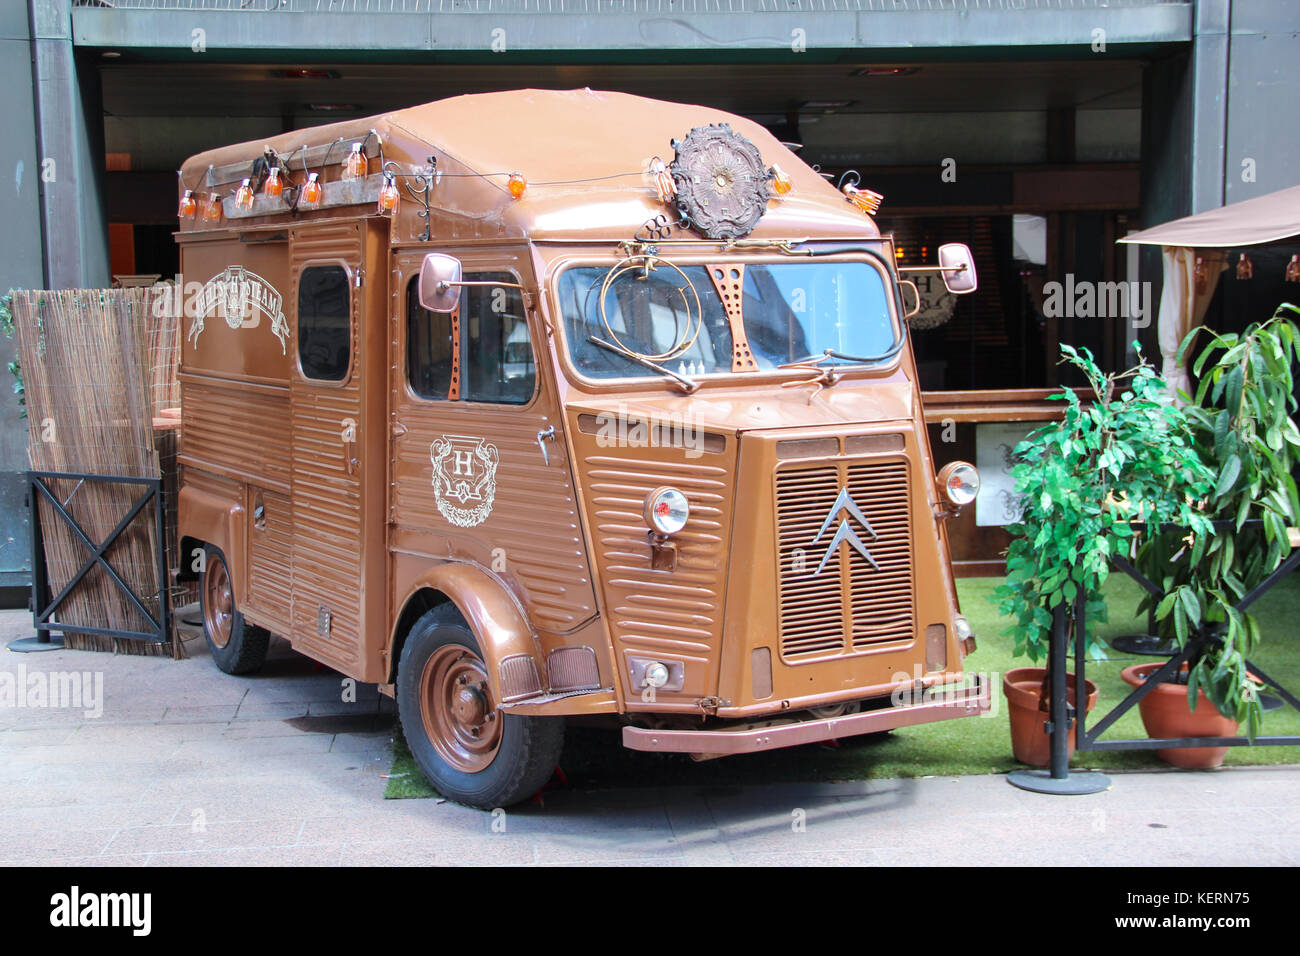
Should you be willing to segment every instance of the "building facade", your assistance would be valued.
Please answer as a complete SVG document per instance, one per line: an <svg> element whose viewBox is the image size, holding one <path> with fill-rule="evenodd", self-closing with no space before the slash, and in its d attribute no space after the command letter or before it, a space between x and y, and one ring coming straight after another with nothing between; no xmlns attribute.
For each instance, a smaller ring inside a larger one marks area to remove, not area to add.
<svg viewBox="0 0 1300 956"><path fill-rule="evenodd" d="M1060 342L1090 346L1109 367L1126 367L1132 341L1153 344L1160 256L1114 245L1126 232L1299 183L1300 13L1290 0L26 0L0 7L8 186L0 194L3 287L104 287L120 276L175 274L176 170L186 156L211 147L467 92L527 87L612 89L715 106L757 119L834 180L854 175L887 198L878 220L898 236L909 262L920 263L943 241L966 241L976 251L982 290L957 305L928 297L915 334L923 384L930 394L937 457L987 456L1051 387L1066 383L1054 359ZM0 587L21 588L30 572L21 477L26 464L26 427L10 388L0 389ZM1119 315L1053 307L1053 295L1081 283L1139 282ZM1001 530L972 516L954 544L960 564L992 571ZM1284 290L1263 284L1224 291L1251 309L1270 309Z"/></svg>

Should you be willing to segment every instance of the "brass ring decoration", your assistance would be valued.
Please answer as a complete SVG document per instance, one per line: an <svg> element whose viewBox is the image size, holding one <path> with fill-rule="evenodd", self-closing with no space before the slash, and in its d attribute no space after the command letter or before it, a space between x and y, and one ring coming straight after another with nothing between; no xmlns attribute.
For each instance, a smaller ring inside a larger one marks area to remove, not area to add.
<svg viewBox="0 0 1300 956"><path fill-rule="evenodd" d="M669 169L677 189L676 205L682 219L709 239L734 239L746 236L753 230L764 213L771 194L769 183L772 173L763 166L761 154L755 145L723 123L693 128L682 140L671 140L676 153Z"/></svg>
<svg viewBox="0 0 1300 956"><path fill-rule="evenodd" d="M684 354L693 346L701 330L703 322L701 301L693 283L682 269L669 261L649 254L626 257L607 272L598 292L599 315L606 334L611 341L625 352L655 363L663 363ZM607 312L607 297L616 281L633 271L640 272L640 279L644 280L658 266L665 266L676 272L684 284L674 290L680 298L685 319L677 324L674 344L663 352L655 354L642 353L623 342L611 326ZM692 299L695 308L692 314Z"/></svg>

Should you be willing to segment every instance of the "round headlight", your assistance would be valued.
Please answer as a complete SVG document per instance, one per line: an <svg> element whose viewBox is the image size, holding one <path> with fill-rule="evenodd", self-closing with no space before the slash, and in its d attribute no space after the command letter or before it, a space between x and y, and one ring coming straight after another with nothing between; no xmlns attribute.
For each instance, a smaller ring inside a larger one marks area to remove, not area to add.
<svg viewBox="0 0 1300 956"><path fill-rule="evenodd" d="M940 473L939 480L944 494L953 505L960 507L971 503L977 496L980 486L980 478L975 466L965 462L952 462L945 466Z"/></svg>
<svg viewBox="0 0 1300 956"><path fill-rule="evenodd" d="M664 535L669 535L680 531L688 520L690 511L686 496L679 490L669 487L661 487L651 492L646 499L643 513L645 521L655 531Z"/></svg>
<svg viewBox="0 0 1300 956"><path fill-rule="evenodd" d="M958 639L963 641L972 636L973 630L967 619L960 615L955 618L955 631Z"/></svg>

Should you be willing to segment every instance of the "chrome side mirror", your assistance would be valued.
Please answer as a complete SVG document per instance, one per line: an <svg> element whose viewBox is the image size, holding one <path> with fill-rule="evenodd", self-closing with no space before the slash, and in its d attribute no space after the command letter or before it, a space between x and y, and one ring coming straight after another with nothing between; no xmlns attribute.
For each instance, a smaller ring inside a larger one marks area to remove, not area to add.
<svg viewBox="0 0 1300 956"><path fill-rule="evenodd" d="M439 253L429 253L423 260L419 276L418 295L421 306L430 312L447 313L455 311L458 306L462 285L462 265L459 259L453 256Z"/></svg>
<svg viewBox="0 0 1300 956"><path fill-rule="evenodd" d="M967 245L960 243L948 243L940 246L938 250L939 270L947 290L953 294L967 294L975 291L977 287L977 278L972 254Z"/></svg>

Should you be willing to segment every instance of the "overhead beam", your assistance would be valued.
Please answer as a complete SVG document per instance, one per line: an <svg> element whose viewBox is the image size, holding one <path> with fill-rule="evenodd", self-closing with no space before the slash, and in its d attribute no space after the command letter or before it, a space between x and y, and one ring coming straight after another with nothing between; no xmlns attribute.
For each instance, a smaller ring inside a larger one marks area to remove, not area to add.
<svg viewBox="0 0 1300 956"><path fill-rule="evenodd" d="M296 12L293 6L267 11L220 9L147 9L78 7L73 10L73 38L77 46L212 58L244 58L261 50L297 54L416 53L489 59L539 53L594 53L627 62L628 53L649 58L674 53L710 57L742 55L750 59L806 55L812 60L845 53L879 53L905 57L920 49L947 48L968 53L978 50L1053 49L1057 55L1104 56L1129 49L1192 41L1192 4L1166 3L1066 9L855 10L825 8L851 5L795 0L774 12L764 0L734 0L729 11L681 12L680 8L610 4L596 6L555 0L542 11L521 12L501 5L462 12Z"/></svg>

